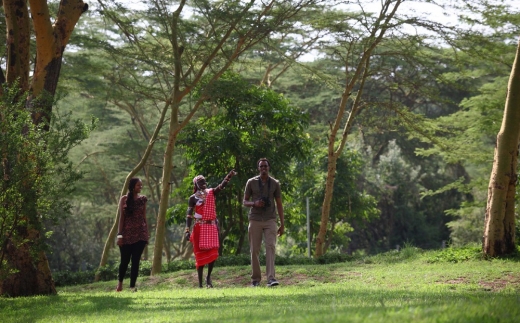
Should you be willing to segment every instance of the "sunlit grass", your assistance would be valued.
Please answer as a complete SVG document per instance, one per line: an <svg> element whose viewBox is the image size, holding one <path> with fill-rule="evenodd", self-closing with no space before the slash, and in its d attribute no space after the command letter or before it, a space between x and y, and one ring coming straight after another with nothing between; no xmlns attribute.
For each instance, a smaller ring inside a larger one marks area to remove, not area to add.
<svg viewBox="0 0 520 323"><path fill-rule="evenodd" d="M0 298L1 322L249 322L480 322L520 322L520 269L516 260L472 260L456 263L439 262L433 263L427 261L428 255L410 255L410 259L399 262L360 261L328 265L277 266L277 275L282 285L271 289L264 286L257 288L249 288L249 267L216 267L214 271L214 289L197 289L196 271L183 271L152 277L140 277L138 281L139 292L133 293L126 289L120 293L114 292L115 282L105 282L61 288L57 297Z"/></svg>

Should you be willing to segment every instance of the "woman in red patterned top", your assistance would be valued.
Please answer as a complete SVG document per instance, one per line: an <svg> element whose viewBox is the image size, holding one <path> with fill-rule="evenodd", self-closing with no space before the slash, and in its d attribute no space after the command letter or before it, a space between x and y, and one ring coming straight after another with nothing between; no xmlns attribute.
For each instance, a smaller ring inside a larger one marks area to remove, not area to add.
<svg viewBox="0 0 520 323"><path fill-rule="evenodd" d="M121 213L119 223L119 232L117 236L117 243L120 249L121 259L119 269L118 283L116 291L120 292L123 288L123 280L127 270L130 261L131 259L130 290L136 291L135 285L138 275L140 259L145 247L148 243L149 237L146 216L146 207L147 197L139 194L143 186L142 181L138 178L132 178L130 181L128 194L121 197L119 207Z"/></svg>
<svg viewBox="0 0 520 323"><path fill-rule="evenodd" d="M215 195L223 190L232 177L237 173L233 169L216 188L207 188L207 183L203 175L198 175L193 179L194 189L194 194L190 196L188 203L186 226L185 234L187 239L191 241L195 255L196 267L198 275L199 287L203 287L202 283L203 271L204 266L208 263L208 273L206 279L206 285L209 289L213 287L211 279L211 275L215 261L218 257L219 243L217 222L215 203ZM194 218L195 223L192 234L190 228Z"/></svg>

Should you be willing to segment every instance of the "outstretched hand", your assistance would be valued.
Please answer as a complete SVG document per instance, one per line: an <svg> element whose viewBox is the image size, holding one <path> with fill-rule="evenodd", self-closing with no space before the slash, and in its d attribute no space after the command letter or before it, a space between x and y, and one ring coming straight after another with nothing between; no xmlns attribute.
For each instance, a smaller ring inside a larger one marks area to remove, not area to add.
<svg viewBox="0 0 520 323"><path fill-rule="evenodd" d="M237 173L233 168L228 174L226 177L227 182L228 181L232 179L231 178L235 175L237 175Z"/></svg>

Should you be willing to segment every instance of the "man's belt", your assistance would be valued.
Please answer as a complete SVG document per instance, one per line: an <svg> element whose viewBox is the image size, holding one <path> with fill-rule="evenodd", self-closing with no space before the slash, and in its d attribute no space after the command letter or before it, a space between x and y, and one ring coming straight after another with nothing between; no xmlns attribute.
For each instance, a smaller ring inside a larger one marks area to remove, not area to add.
<svg viewBox="0 0 520 323"><path fill-rule="evenodd" d="M197 224L216 224L216 220L208 220L196 219L195 222Z"/></svg>

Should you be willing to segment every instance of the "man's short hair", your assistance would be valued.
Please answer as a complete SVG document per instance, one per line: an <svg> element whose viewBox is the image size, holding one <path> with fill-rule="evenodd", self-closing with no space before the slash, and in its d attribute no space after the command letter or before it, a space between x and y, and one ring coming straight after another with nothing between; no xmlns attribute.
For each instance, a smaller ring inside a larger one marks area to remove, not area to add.
<svg viewBox="0 0 520 323"><path fill-rule="evenodd" d="M259 167L260 162L264 162L263 161L267 162L267 163L270 168L270 163L268 159L266 158L260 158L257 162L257 167Z"/></svg>

